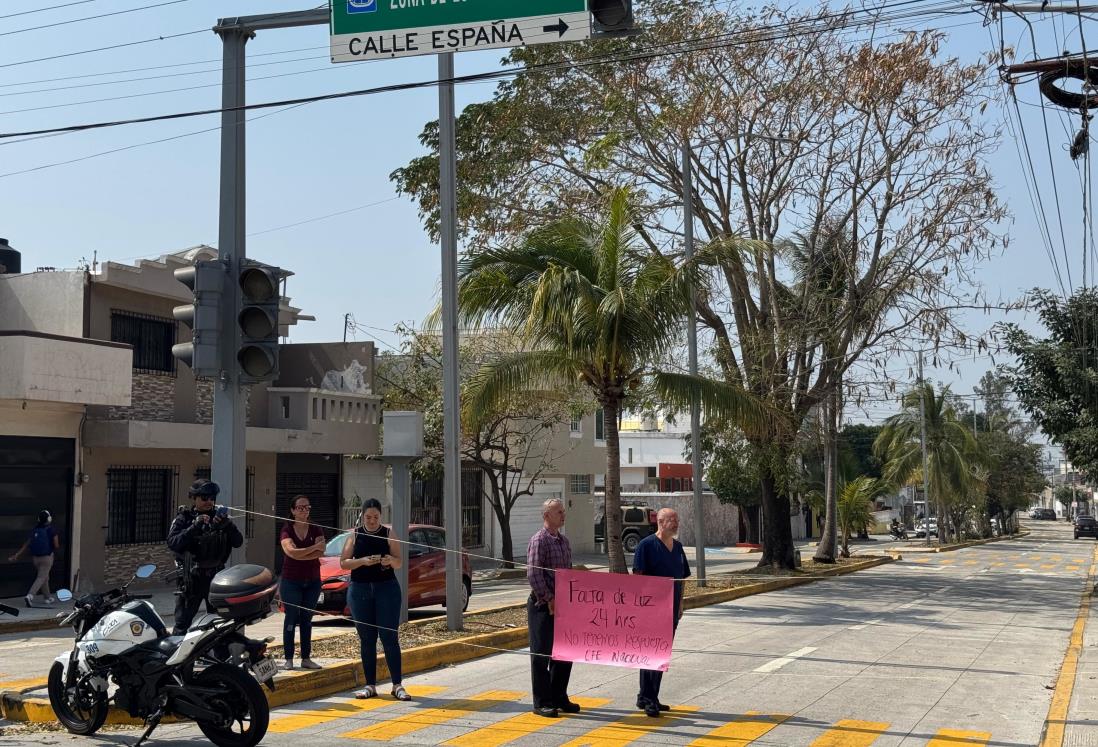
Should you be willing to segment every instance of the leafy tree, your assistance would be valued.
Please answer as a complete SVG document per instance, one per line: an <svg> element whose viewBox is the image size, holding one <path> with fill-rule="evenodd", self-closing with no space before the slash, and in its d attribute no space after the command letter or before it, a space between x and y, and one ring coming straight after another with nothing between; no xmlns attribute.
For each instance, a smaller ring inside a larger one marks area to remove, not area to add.
<svg viewBox="0 0 1098 747"><path fill-rule="evenodd" d="M979 114L994 88L983 67L940 58L937 33L910 34L885 44L853 41L836 25L820 17L830 9L729 13L716 4L647 0L635 4L646 35L585 45L545 45L513 50L506 62L528 68L525 74L500 85L492 100L468 106L458 122L459 217L464 240L474 251L493 250L562 215L591 212L611 185L631 185L639 201L634 218L637 241L651 253L679 251L679 151L684 138L694 142L695 210L702 237L714 246L741 238L736 251L713 252L707 264L711 285L694 297L698 318L712 343L709 355L724 388L706 388L708 418L734 395L750 393L766 401L774 428L743 432L755 447L776 451L759 478L765 534L761 565L793 567L789 485L782 472L794 456L801 423L828 397L855 363L906 348L912 332L947 345L958 338L952 309L972 303L972 268L1001 244L996 228L1005 215L983 161L997 149L997 133L983 126ZM398 190L415 198L428 230L438 231L437 123L428 123L420 137L429 153L392 174ZM829 271L842 278L842 292L826 297L829 312L793 268L796 258L785 238L800 233L807 268L833 249ZM775 36L772 28L789 22L813 31ZM736 39L732 45L696 45L696 39ZM614 59L592 65L590 59L604 54ZM651 55L653 47L677 53Z"/></svg>
<svg viewBox="0 0 1098 747"><path fill-rule="evenodd" d="M1046 290L1033 290L1032 301L1048 333L1047 337L1039 338L1014 325L1006 325L1006 346L1017 358L1017 364L1010 371L1012 384L1024 409L1052 441L1062 446L1071 463L1091 481L1098 480L1098 322L1098 288L1080 289L1066 301Z"/></svg>
<svg viewBox="0 0 1098 747"><path fill-rule="evenodd" d="M619 419L625 405L657 359L674 345L691 301L692 278L687 270L675 269L663 255L638 251L628 189L613 190L599 218L566 217L531 232L517 246L474 253L461 263L458 293L459 315L464 323L478 328L493 322L515 331L525 349L498 357L481 367L462 406L470 414L494 408L502 401L524 397L529 391L567 391L579 384L596 400L604 415L607 460L605 498L610 571L625 573L626 569L621 541ZM728 404L733 416L756 425L762 421L755 401L747 394Z"/></svg>
<svg viewBox="0 0 1098 747"><path fill-rule="evenodd" d="M1064 513L1068 514L1074 503L1076 495L1075 491L1070 486L1061 486L1055 489L1054 497L1064 508Z"/></svg>
<svg viewBox="0 0 1098 747"><path fill-rule="evenodd" d="M931 383L924 382L903 395L901 412L887 419L874 445L874 453L885 462L884 479L894 485L904 484L923 472L922 439L922 404L925 400L926 445L930 496L937 506L940 538L949 531L947 520L950 506L962 504L967 493L977 446L971 433L959 419L950 401L949 387L937 393ZM953 529L959 534L962 527L954 522Z"/></svg>
<svg viewBox="0 0 1098 747"><path fill-rule="evenodd" d="M522 497L533 495L539 479L552 470L562 451L554 449L555 437L568 426L572 408L582 404L559 397L525 396L499 398L492 406L461 413L461 460L480 469L485 477L487 498L501 530L500 556L506 569L513 567L514 545L510 519L514 507ZM413 470L422 477L439 475L443 468L442 352L440 335L400 327L401 354L380 356L377 375L382 384L386 407L392 409L412 409L424 412L425 457L415 463ZM505 331L463 337L459 361L462 395L467 397L473 376L480 367L516 350L517 340Z"/></svg>
<svg viewBox="0 0 1098 747"><path fill-rule="evenodd" d="M706 481L720 502L737 506L741 511L748 537L754 534L751 521L752 509L760 503L758 472L761 459L750 444L739 433L705 428L702 434L702 448L705 455L705 469Z"/></svg>

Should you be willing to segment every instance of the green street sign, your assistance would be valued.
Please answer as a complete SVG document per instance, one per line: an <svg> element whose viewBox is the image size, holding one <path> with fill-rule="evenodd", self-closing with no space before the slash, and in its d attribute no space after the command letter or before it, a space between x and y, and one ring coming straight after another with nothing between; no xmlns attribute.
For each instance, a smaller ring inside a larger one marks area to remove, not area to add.
<svg viewBox="0 0 1098 747"><path fill-rule="evenodd" d="M331 0L331 58L334 63L499 48L588 39L591 35L591 19L586 0L422 0Z"/></svg>

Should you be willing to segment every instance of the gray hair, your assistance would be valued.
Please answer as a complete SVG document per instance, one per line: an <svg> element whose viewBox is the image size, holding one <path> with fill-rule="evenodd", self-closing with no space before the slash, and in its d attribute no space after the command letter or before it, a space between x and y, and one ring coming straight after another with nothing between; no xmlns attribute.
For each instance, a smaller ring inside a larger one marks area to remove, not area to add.
<svg viewBox="0 0 1098 747"><path fill-rule="evenodd" d="M543 502L542 507L542 514L543 518L547 515L549 510L551 509L554 504L559 505L563 508L564 505L562 499L554 497L548 499Z"/></svg>

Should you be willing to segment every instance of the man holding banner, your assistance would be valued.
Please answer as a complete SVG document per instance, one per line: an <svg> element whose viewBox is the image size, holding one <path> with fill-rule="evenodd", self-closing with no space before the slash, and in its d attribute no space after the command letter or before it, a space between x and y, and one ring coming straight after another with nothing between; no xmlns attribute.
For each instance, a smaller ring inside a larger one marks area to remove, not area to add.
<svg viewBox="0 0 1098 747"><path fill-rule="evenodd" d="M683 579L690 577L690 569L683 546L676 538L679 520L676 510L664 508L657 513L657 532L641 540L634 553L633 573L639 575L664 577L674 579L673 610L672 626L675 630L682 615ZM670 708L658 701L663 672L659 670L640 669L639 678L640 685L636 705L650 717L659 717L662 712Z"/></svg>
<svg viewBox="0 0 1098 747"><path fill-rule="evenodd" d="M552 498L543 503L543 528L533 535L528 545L527 562L527 576L532 592L528 600L528 622L532 677L533 713L548 718L556 718L560 711L576 714L581 708L567 697L567 690L572 662L551 659L554 640L554 619L556 600L556 582L554 569L570 569L572 564L570 544L568 538L560 532L565 520L565 510L561 499Z"/></svg>

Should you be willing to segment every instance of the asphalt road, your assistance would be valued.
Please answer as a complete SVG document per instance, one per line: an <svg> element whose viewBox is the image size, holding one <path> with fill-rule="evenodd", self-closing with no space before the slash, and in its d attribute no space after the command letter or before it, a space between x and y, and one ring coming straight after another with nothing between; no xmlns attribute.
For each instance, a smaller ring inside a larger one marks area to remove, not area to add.
<svg viewBox="0 0 1098 747"><path fill-rule="evenodd" d="M265 745L291 745L306 740L353 745L367 739L413 744L490 745L681 744L710 745L935 745L985 744L1005 747L1039 744L1071 633L1079 615L1081 593L1098 545L1093 539L1072 540L1068 524L1035 523L1030 537L943 554L908 554L903 561L848 576L687 612L679 629L672 663L660 697L674 708L665 718L650 719L634 710L637 675L632 670L576 665L569 692L586 707L580 715L549 721L529 714L529 664L525 652L500 655L406 678L416 702L400 703L387 697L355 702L348 693L276 710ZM133 732L111 732L92 740L61 734L21 734L0 737L5 743L89 745L133 743ZM208 745L192 725L161 726L154 737L160 745ZM1074 729L1070 744L1098 744L1098 726L1067 715ZM1079 687L1071 708L1084 710L1095 699Z"/></svg>

